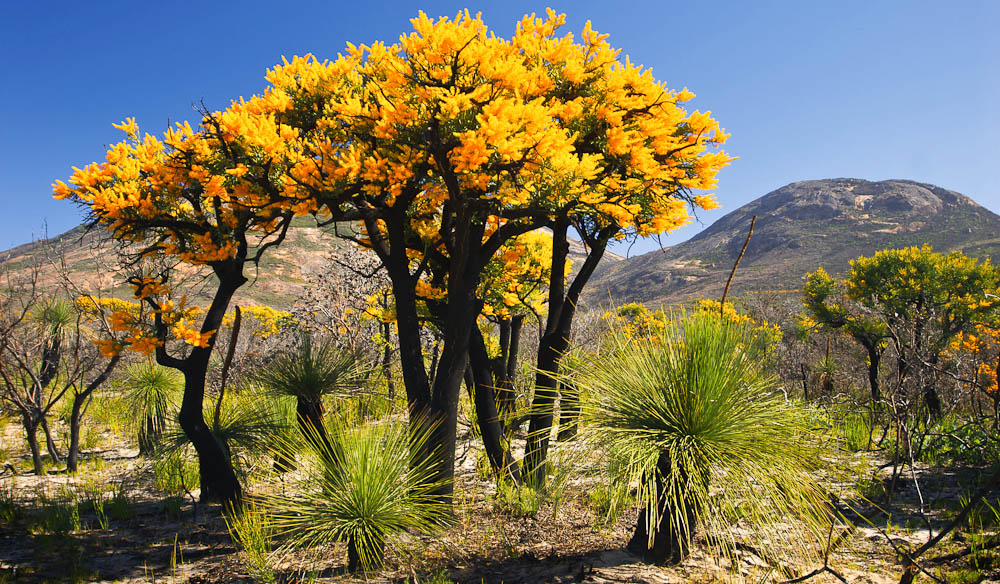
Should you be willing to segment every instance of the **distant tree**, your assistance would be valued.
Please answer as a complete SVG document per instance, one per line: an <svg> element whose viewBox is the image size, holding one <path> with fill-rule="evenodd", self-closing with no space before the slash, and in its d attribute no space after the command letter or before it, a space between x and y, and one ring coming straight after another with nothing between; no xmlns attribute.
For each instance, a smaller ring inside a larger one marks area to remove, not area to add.
<svg viewBox="0 0 1000 584"><path fill-rule="evenodd" d="M988 260L981 262L957 252L947 254L935 253L929 245L880 251L871 257L860 257L851 263L851 268L843 282L843 298L857 307L852 315L846 306L847 302L835 302L833 295L837 283L821 269L809 275L804 293L806 306L823 326L843 329L865 347L869 354L869 375L873 400L879 399L877 367L886 343L890 343L896 356L895 383L899 388L912 379L919 384L918 392L931 415L936 418L942 411L942 403L936 388L937 373L945 363L942 358L958 333L973 331L976 324L990 321L1000 306L1000 299L996 294L1000 280L1000 275ZM920 371L928 371L929 375L918 378Z"/></svg>
<svg viewBox="0 0 1000 584"><path fill-rule="evenodd" d="M822 268L818 268L815 272L807 274L807 281L803 289L803 302L813 322L805 322L806 327L817 326L823 328L842 331L863 347L867 353L867 365L871 404L874 410L878 407L883 395L880 388L880 366L889 338L888 331L885 323L853 297L844 295L843 287Z"/></svg>
<svg viewBox="0 0 1000 584"><path fill-rule="evenodd" d="M70 422L71 431L67 462L67 469L74 472L78 465L80 428L84 403L111 374L119 361L116 356L105 360L91 340L94 332L86 323L85 315L72 302L49 290L43 292L39 285L40 266L35 265L19 278L6 271L0 277L4 280L0 292L0 395L20 416L36 474L43 474L44 468L36 432L43 430L48 451L53 462L61 462L62 458L48 424L48 415L63 398L70 395L73 400Z"/></svg>

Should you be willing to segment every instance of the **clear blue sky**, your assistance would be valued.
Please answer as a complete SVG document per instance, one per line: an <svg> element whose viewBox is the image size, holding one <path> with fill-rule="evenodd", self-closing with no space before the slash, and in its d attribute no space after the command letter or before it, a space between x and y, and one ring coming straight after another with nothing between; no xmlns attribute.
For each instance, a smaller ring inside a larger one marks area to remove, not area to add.
<svg viewBox="0 0 1000 584"><path fill-rule="evenodd" d="M111 124L134 115L143 130L159 134L169 121L196 120L191 103L203 100L212 109L224 108L231 99L262 91L265 71L286 56L310 53L332 59L348 42L395 41L420 9L434 16L452 15L464 8L482 12L486 23L501 36L509 36L521 15L551 7L568 15L566 30L578 33L587 19L635 62L649 66L671 88L687 87L697 94L692 107L711 111L732 135L727 150L740 158L720 174L719 199L724 209L701 213L706 225L739 206L792 181L835 177L904 178L933 183L968 195L995 212L1000 212L997 172L1000 163L1000 1L736 2L617 1L532 3L512 1L472 4L457 2L211 2L100 1L94 2L7 2L0 20L0 52L4 59L0 90L0 250L28 241L39 234L45 221L52 236L79 224L82 214L68 202L51 200L50 183L68 177L71 168L103 158L105 146L121 139ZM667 246L684 240L701 228L695 225L663 239ZM635 247L631 253L655 248L655 243Z"/></svg>

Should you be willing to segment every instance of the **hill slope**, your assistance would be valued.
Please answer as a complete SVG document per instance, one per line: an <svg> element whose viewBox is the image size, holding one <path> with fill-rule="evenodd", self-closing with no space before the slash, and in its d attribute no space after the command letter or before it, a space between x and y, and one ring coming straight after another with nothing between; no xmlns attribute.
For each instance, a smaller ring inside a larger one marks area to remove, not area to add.
<svg viewBox="0 0 1000 584"><path fill-rule="evenodd" d="M961 194L931 185L903 180L870 181L842 178L796 182L778 189L726 215L687 242L600 267L587 292L591 302L607 302L609 295L617 303L639 301L656 304L676 302L696 297L721 297L727 276L745 240L752 215L757 214L755 231L729 293L736 294L748 291L800 288L803 275L819 266L834 274L845 272L849 260L881 249L930 243L937 251L961 250L968 255L1000 259L1000 217Z"/></svg>
<svg viewBox="0 0 1000 584"><path fill-rule="evenodd" d="M365 252L334 235L332 227L319 229L311 218L300 218L295 220L284 242L266 253L258 271L248 266L247 274L251 281L237 292L234 302L244 304L263 304L282 309L290 308L302 297L311 277L325 272L325 268L338 256ZM16 247L0 253L0 269L8 270L14 275L26 276L33 265L39 265L39 283L42 289L55 289L59 283L58 271L53 264L53 258L63 258L69 278L84 291L96 291L124 298L131 298L131 291L124 283L123 276L116 274L115 246L101 226L88 231L81 226L54 237ZM574 270L583 264L585 249L579 242L570 241L570 256ZM203 304L210 298L194 288L184 291ZM623 260L621 256L608 252L602 260L608 265Z"/></svg>

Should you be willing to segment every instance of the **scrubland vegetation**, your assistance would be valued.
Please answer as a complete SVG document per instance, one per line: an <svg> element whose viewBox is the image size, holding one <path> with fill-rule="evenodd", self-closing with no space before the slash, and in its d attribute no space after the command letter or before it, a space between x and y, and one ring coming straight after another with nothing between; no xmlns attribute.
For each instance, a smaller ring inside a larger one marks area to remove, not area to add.
<svg viewBox="0 0 1000 584"><path fill-rule="evenodd" d="M156 137L142 136L132 119L121 124L126 140L55 188L56 197L77 202L116 246L116 278L131 285L132 298L118 298L63 280L58 290L39 288L39 272L59 265L5 273L0 301L0 456L0 581L272 582L805 581L978 581L996 575L998 468L1000 277L990 263L922 248L880 251L856 261L841 281L817 267L800 290L673 306L584 306L580 296L610 241L664 233L687 220L689 209L717 206L707 190L730 157L717 149L728 136L708 114L682 109L691 92L671 90L628 62L588 25L579 39L555 36L564 18L524 18L510 42L490 35L478 17L433 21L422 14L395 46L352 47L334 62L299 57L270 70L265 92ZM240 304L233 300L303 215L356 244L310 282L310 295L291 308ZM567 261L570 236L588 250L579 266Z"/></svg>

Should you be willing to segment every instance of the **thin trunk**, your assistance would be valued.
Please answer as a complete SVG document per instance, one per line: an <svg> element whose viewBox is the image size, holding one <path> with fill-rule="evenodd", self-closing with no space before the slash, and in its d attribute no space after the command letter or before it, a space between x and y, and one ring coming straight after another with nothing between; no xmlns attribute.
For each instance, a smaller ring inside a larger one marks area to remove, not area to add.
<svg viewBox="0 0 1000 584"><path fill-rule="evenodd" d="M504 428L498 413L492 373L489 358L482 334L476 326L471 333L469 357L470 366L474 379L474 399L479 427L488 458L496 476L507 478L520 485L521 476L518 467L504 439Z"/></svg>
<svg viewBox="0 0 1000 584"><path fill-rule="evenodd" d="M549 295L549 312L544 333L540 340L535 388L530 414L530 421L522 473L527 483L537 488L544 487L547 454L554 414L553 410L558 391L559 364L562 356L567 351L576 306L583 289L603 255L609 239L615 230L610 227L603 229L592 244L590 253L566 292L563 284L568 246L566 231L569 226L569 220L557 222L553 229L553 251Z"/></svg>
<svg viewBox="0 0 1000 584"><path fill-rule="evenodd" d="M804 363L800 363L801 379L802 383L803 395L803 400L807 402L809 398L808 393L808 379L807 374L806 367Z"/></svg>
<svg viewBox="0 0 1000 584"><path fill-rule="evenodd" d="M876 344L870 344L867 348L869 360L868 373L871 401L873 410L877 409L881 399L879 383L879 372L881 356L881 352Z"/></svg>
<svg viewBox="0 0 1000 584"><path fill-rule="evenodd" d="M238 304L235 308L234 322L232 328L229 344L222 368L218 398L215 406L213 418L213 428L217 429L220 428L221 411L229 372L235 353L236 344L241 328L241 310Z"/></svg>
<svg viewBox="0 0 1000 584"><path fill-rule="evenodd" d="M515 315L509 322L509 338L500 364L498 377L496 385L498 411L502 419L506 420L510 418L515 409L516 394L514 385L515 381L517 358L522 327L524 320L524 315ZM511 433L515 428L506 428L507 432Z"/></svg>
<svg viewBox="0 0 1000 584"><path fill-rule="evenodd" d="M25 436L31 453L33 468L36 475L41 477L45 472L44 465L42 460L40 447L37 438L37 423L24 418L23 423L25 432Z"/></svg>
<svg viewBox="0 0 1000 584"><path fill-rule="evenodd" d="M45 435L46 441L46 447L48 452L54 463L62 463L62 457L58 451L57 446L51 432L47 422L47 419L43 416L40 423Z"/></svg>
<svg viewBox="0 0 1000 584"><path fill-rule="evenodd" d="M70 422L70 441L67 459L67 471L74 474L78 469L78 462L80 446L81 414L84 402L88 396L81 393L77 393L73 395L73 399Z"/></svg>
<svg viewBox="0 0 1000 584"><path fill-rule="evenodd" d="M70 442L66 468L70 472L76 472L78 468L78 462L80 447L80 435L82 418L85 412L85 405L93 393L102 383L108 379L120 360L120 356L116 355L110 359L104 370L79 393L74 393L70 423Z"/></svg>
<svg viewBox="0 0 1000 584"><path fill-rule="evenodd" d="M385 345L383 350L381 366L383 375L386 379L388 395L390 401L394 400L395 396L395 385L392 373L390 336L391 330L391 324L388 322L382 322L382 334Z"/></svg>

